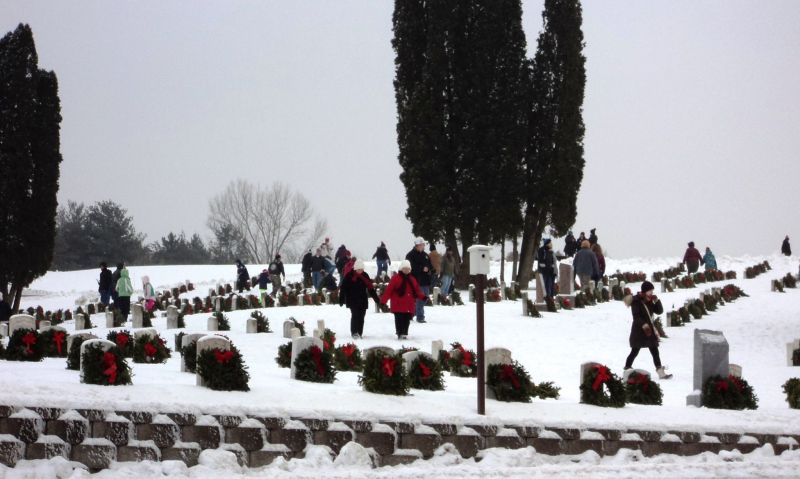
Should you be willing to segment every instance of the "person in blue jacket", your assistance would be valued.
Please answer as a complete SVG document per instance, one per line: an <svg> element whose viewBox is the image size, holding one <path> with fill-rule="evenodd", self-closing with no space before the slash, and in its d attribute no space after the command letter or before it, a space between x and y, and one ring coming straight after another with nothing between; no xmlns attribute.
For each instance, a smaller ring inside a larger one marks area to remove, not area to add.
<svg viewBox="0 0 800 479"><path fill-rule="evenodd" d="M705 271L712 271L718 269L714 255L710 249L710 247L706 247L704 257L703 255L703 260L705 267Z"/></svg>

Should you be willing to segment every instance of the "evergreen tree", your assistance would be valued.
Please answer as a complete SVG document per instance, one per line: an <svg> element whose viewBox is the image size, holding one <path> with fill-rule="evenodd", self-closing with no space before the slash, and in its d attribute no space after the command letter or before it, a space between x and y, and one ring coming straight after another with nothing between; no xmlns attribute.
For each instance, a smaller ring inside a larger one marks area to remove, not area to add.
<svg viewBox="0 0 800 479"><path fill-rule="evenodd" d="M55 73L40 70L32 32L29 26L20 24L17 28L0 39L0 143L0 250L0 289L5 299L9 299L13 309L18 309L22 290L36 278L46 272L52 259L59 172L61 159L60 148L60 103Z"/></svg>
<svg viewBox="0 0 800 479"><path fill-rule="evenodd" d="M556 235L563 235L574 223L576 216L576 201L583 175L584 164L583 151L584 126L582 116L582 108L586 80L585 59L583 54L582 11L579 0L546 0L543 15L544 29L539 36L537 53L529 68L530 78L528 125L528 143L525 158L527 175L525 216L518 282L527 283L531 278L535 251L546 225L550 225Z"/></svg>
<svg viewBox="0 0 800 479"><path fill-rule="evenodd" d="M206 264L210 262L211 258L209 253L198 234L194 234L189 241L182 231L179 236L171 232L166 236L161 238L161 240L150 246L152 264Z"/></svg>
<svg viewBox="0 0 800 479"><path fill-rule="evenodd" d="M242 238L238 234L236 228L228 224L223 224L212 228L211 227L214 237L209 246L209 252L212 262L216 264L232 264L237 259L247 262L252 261L247 253L247 249Z"/></svg>

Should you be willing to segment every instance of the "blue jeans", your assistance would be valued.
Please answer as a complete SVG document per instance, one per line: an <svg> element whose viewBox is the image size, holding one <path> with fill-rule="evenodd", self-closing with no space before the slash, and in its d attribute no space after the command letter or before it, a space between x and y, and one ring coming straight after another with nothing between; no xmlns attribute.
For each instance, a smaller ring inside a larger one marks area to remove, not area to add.
<svg viewBox="0 0 800 479"><path fill-rule="evenodd" d="M314 288L318 290L321 282L321 272L319 271L316 271L312 272L312 281Z"/></svg>
<svg viewBox="0 0 800 479"><path fill-rule="evenodd" d="M551 297L555 296L555 275L548 273L544 273L542 274L545 290L546 296Z"/></svg>
<svg viewBox="0 0 800 479"><path fill-rule="evenodd" d="M332 274L336 269L335 263L330 260L329 258L325 258L325 264L326 270L328 274Z"/></svg>
<svg viewBox="0 0 800 479"><path fill-rule="evenodd" d="M453 276L442 275L441 280L442 284L441 289L441 293L446 296L450 293L450 290L452 286L453 280Z"/></svg>
<svg viewBox="0 0 800 479"><path fill-rule="evenodd" d="M415 313L417 321L424 320L425 316L424 307L426 303L430 290L430 286L420 286L420 289L427 298L423 300L417 299L416 302L416 311Z"/></svg>
<svg viewBox="0 0 800 479"><path fill-rule="evenodd" d="M377 272L376 277L380 277L382 272L388 272L388 261L384 260L378 260L377 263Z"/></svg>
<svg viewBox="0 0 800 479"><path fill-rule="evenodd" d="M101 290L100 293L100 302L105 305L108 306L110 301L111 294L111 290Z"/></svg>

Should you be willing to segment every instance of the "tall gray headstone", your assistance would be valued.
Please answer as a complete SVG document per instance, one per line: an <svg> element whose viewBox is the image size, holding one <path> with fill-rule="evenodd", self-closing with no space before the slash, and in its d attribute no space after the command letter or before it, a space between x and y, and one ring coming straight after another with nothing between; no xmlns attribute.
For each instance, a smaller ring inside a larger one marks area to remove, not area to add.
<svg viewBox="0 0 800 479"><path fill-rule="evenodd" d="M539 304L544 302L545 289L541 275L538 271L535 274L536 282L536 286L535 290L536 294L536 303Z"/></svg>
<svg viewBox="0 0 800 479"><path fill-rule="evenodd" d="M132 319L132 328L136 329L143 327L143 308L141 304L136 303L131 305Z"/></svg>
<svg viewBox="0 0 800 479"><path fill-rule="evenodd" d="M257 333L257 320L253 318L248 318L246 324L246 333L251 334Z"/></svg>
<svg viewBox="0 0 800 479"><path fill-rule="evenodd" d="M208 318L207 323L207 330L210 331L218 331L219 329L219 323L218 319L214 316L213 315Z"/></svg>
<svg viewBox="0 0 800 479"><path fill-rule="evenodd" d="M113 311L108 310L105 312L105 316L106 328L113 328L115 327L114 322L114 315Z"/></svg>
<svg viewBox="0 0 800 479"><path fill-rule="evenodd" d="M431 354L433 358L438 359L440 351L444 349L444 345L442 340L434 340L433 342L432 340Z"/></svg>
<svg viewBox="0 0 800 479"><path fill-rule="evenodd" d="M28 329L35 330L36 326L35 317L25 314L18 314L10 317L9 321L9 325L8 336L13 335L16 330L23 329Z"/></svg>
<svg viewBox="0 0 800 479"><path fill-rule="evenodd" d="M231 342L222 336L212 335L207 335L197 340L197 358L199 358L202 352L208 350L219 349L223 351L229 351ZM205 386L204 382L198 373L196 376L196 382L198 386Z"/></svg>
<svg viewBox="0 0 800 479"><path fill-rule="evenodd" d="M294 322L288 320L283 322L283 337L289 339L293 336L291 336L291 331L294 326Z"/></svg>
<svg viewBox="0 0 800 479"><path fill-rule="evenodd" d="M167 307L167 329L178 329L178 318L179 314L178 309L176 306L171 305Z"/></svg>
<svg viewBox="0 0 800 479"><path fill-rule="evenodd" d="M558 273L559 281L559 294L566 295L570 295L574 294L574 284L573 265L565 263L559 263L559 275Z"/></svg>
<svg viewBox="0 0 800 479"><path fill-rule="evenodd" d="M316 337L311 337L303 336L292 339L292 347L290 378L295 379L296 375L295 361L299 354L307 349L311 348L313 346L317 346L320 350L323 348L323 344L322 340Z"/></svg>
<svg viewBox="0 0 800 479"><path fill-rule="evenodd" d="M698 407L702 406L702 386L708 378L717 375L724 377L729 376L729 345L722 332L702 329L695 329L694 334L694 348L693 391L687 398L687 405L693 405Z"/></svg>
<svg viewBox="0 0 800 479"><path fill-rule="evenodd" d="M91 339L85 341L81 343L80 352L80 370L81 382L83 382L84 369L83 366L83 357L87 347L96 345L100 346L100 349L105 352L110 350L117 345L113 342L108 340L102 339Z"/></svg>

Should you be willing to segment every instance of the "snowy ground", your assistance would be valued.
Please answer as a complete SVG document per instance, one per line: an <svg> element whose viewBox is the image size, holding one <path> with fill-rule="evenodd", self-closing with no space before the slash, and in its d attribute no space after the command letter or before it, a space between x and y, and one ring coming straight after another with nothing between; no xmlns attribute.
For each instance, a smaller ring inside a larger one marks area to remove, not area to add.
<svg viewBox="0 0 800 479"><path fill-rule="evenodd" d="M530 404L510 404L488 401L486 418L476 416L475 379L447 377L445 392L413 391L408 397L389 397L363 392L357 384L357 373L339 373L333 386L290 381L287 369L278 368L274 360L278 345L287 342L280 333L251 335L243 334L250 311L227 313L233 327L229 336L242 352L251 374L250 393L216 392L196 387L193 375L180 372L180 357L176 354L164 365L134 365L134 386L106 387L79 384L78 372L66 370L63 359L46 359L40 363L0 363L0 403L110 409L197 410L219 413L272 413L296 415L333 415L340 418L395 418L410 421L443 419L456 422L533 423L554 426L589 426L783 433L800 433L800 412L788 408L780 385L799 371L786 365L786 342L799 336L800 290L788 290L783 294L770 292L770 280L798 271L797 259L767 257L774 269L755 279L734 281L750 296L726 305L708 317L681 328L670 328L661 348L661 356L676 378L660 382L665 394L663 407L630 405L616 411L579 404L579 365L588 360L606 363L619 375L629 348L630 312L620 301L580 310L564 311L537 319L523 317L519 301L486 304L486 347L504 346L528 369L535 381L553 381L562 388L560 400L536 400ZM710 455L691 459L668 457L646 459L624 454L602 460L591 455L568 459L549 458L528 451L494 451L482 462L458 461L448 454L426 464L369 472L348 464L323 468L327 477L359 477L368 474L402 477L421 474L472 476L494 474L506 476L547 474L559 477L632 477L646 472L657 477L698 477L775 477L798 466L799 456L794 453L777 457L764 450L745 456ZM693 331L696 327L723 331L730 345L730 361L743 366L743 376L752 384L759 399L758 411L719 411L685 406L685 397L692 389ZM361 349L374 345L415 346L428 351L432 340L458 341L470 348L475 348L475 304L458 307L435 307L427 309L428 324L411 324L410 338L402 343L395 338L392 315L367 312L364 339L356 341ZM31 295L23 297L23 307L42 305L45 309L74 308L77 299L95 296L97 271L52 272L31 285ZM149 275L159 290L191 279L201 297L217 282L233 282L234 266L156 266L130 268L135 285L143 275ZM274 330L280 331L283 320L292 315L312 329L319 318L337 333L337 344L349 341L349 310L335 306L262 309ZM120 465L114 476L170 473L202 478L214 468L204 464L186 471L173 464ZM608 260L607 271L658 271L676 265L678 258ZM285 470L299 477L321 474L319 467L308 463L314 458L273 466L269 473L278 476ZM735 270L742 279L744 268L763 261L763 257L721 258L717 260L722 271ZM667 311L683 304L685 297L697 298L702 287L659 295ZM205 328L207 313L187 317L187 331L200 332ZM642 351L634 366L653 370L648 351ZM290 281L299 280L299 266L286 266ZM49 470L63 466L51 461L40 466ZM157 317L153 325L163 330L166 320ZM99 327L95 334L104 338L108 330ZM99 314L92 318L95 324L105 324ZM250 265L250 272L256 274L263 267ZM174 330L164 333L171 345Z"/></svg>

